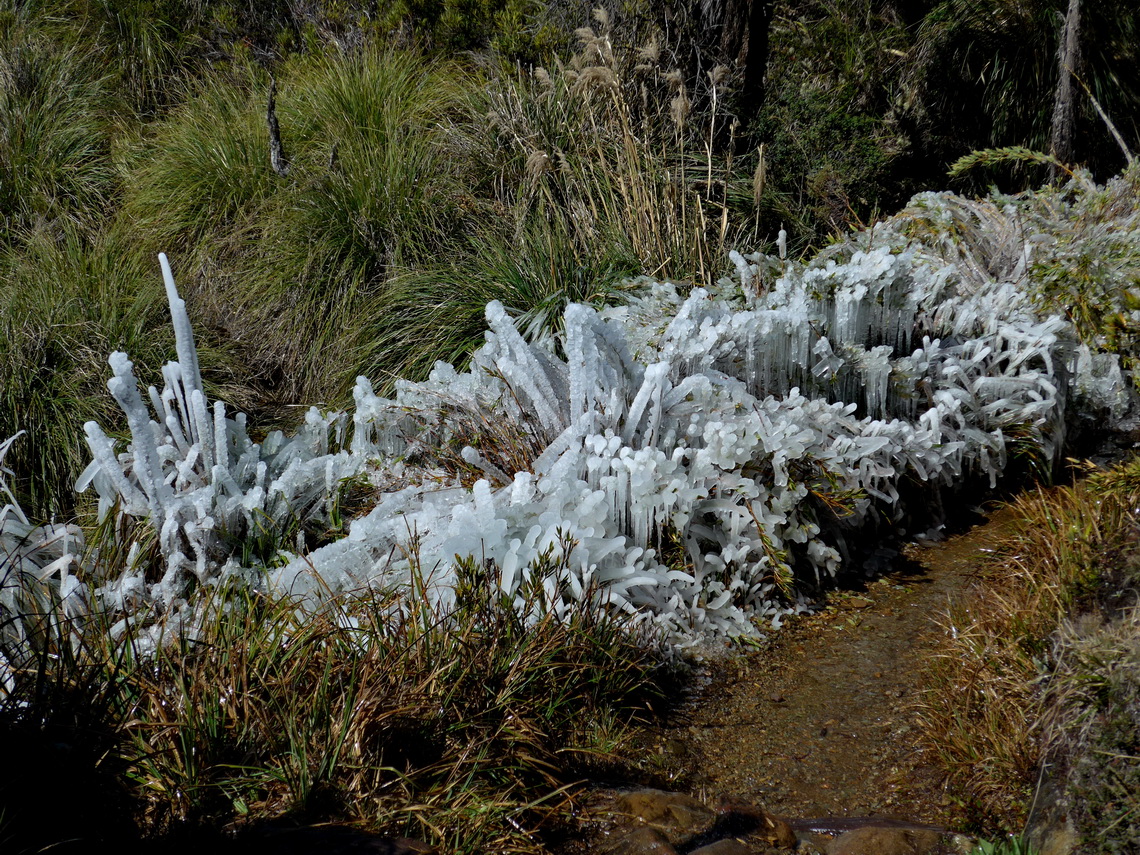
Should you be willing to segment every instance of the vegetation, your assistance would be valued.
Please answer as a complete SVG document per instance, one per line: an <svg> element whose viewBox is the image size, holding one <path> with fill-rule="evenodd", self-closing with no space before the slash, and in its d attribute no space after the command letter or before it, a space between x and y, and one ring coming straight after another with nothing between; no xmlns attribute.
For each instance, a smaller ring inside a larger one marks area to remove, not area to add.
<svg viewBox="0 0 1140 855"><path fill-rule="evenodd" d="M0 431L8 437L23 429L29 434L11 449L6 464L18 473L30 506L45 512L66 512L76 479L90 457L78 439L83 421L113 419L117 410L105 388L107 354L117 349L131 350L147 367L146 377L152 382L172 339L160 311L164 301L155 265L114 236L104 235L89 243L78 224L70 223L41 227L25 235L22 250L0 261L0 362L4 367L0 383Z"/></svg>
<svg viewBox="0 0 1140 855"><path fill-rule="evenodd" d="M225 825L256 840L256 819L288 817L291 822L339 821L429 841L447 851L541 852L541 831L571 806L569 784L609 756L630 720L660 703L668 671L654 645L585 609L565 619L526 620L494 595L494 569L470 564L464 594L454 609L444 613L417 601L401 603L382 593L337 601L317 616L246 594L217 590L207 619L162 647L155 658L140 656L130 628L109 628L96 613L84 626L59 622L30 660L18 659L18 648L4 647L12 688L0 698L0 740L9 763L33 776L6 776L0 788L7 851L30 852L62 839L119 846L140 834L182 837ZM46 788L82 806L61 819L41 795ZM558 554L536 572L556 572Z"/></svg>
<svg viewBox="0 0 1140 855"><path fill-rule="evenodd" d="M1134 510L1140 500L1140 460L1134 459L1115 468L1097 472L1075 486L1027 494L1014 503L1022 528L1000 552L983 592L951 612L942 652L932 663L932 689L921 713L928 748L941 758L970 815L983 823L1019 831L1046 786L1061 789L1087 852L1122 852L1135 842L1140 814L1137 712L1140 702L1136 649L1139 629L1134 596L1140 581Z"/></svg>
<svg viewBox="0 0 1140 855"><path fill-rule="evenodd" d="M0 0L0 438L28 431L6 454L14 495L37 519L77 517L72 488L87 462L82 423L112 424L118 411L104 385L108 353L130 351L144 386L173 349L153 253L170 252L200 328L206 385L269 429L309 403L343 404L358 373L389 389L394 377L424 378L437 358L460 364L484 336L483 306L501 300L528 338L558 322L567 301L618 302L630 275L709 284L730 268L726 251L766 249L785 228L795 256L945 180L956 160L955 186L976 190L997 179L1012 191L1042 180L1042 166L1078 183L1085 173L1048 150L1062 2L821 0L775 6L763 50L763 98L750 103L744 72L698 39L703 4L633 2L595 13L587 4L441 0L274 2L163 0ZM129 627L44 623L33 662L0 659L0 734L9 763L37 771L0 792L0 845L34 849L58 834L123 836L279 814L350 820L464 849L536 850L534 832L566 806L565 785L658 696L659 656L619 627L582 614L563 624L524 625L484 590L488 569L469 568L477 592L454 612L396 612L386 593L348 602L304 625L291 607L219 592L212 619L143 665ZM1010 824L1028 807L1032 774L1047 749L1067 759L1071 787L1120 841L1135 830L1135 673L1116 664L1136 638L1120 615L1060 627L1066 608L1091 608L1109 579L1132 579L1129 469L1089 482L1111 498L1097 506L1091 486L1024 503L1054 540L1025 539L1014 580L962 630L937 679L964 690L956 714L929 722L978 816ZM1041 302L1065 307L1086 343L1136 359L1135 302L1119 281L1136 281L1139 229L1117 229L1122 203L1137 191L1135 167L1105 191L1076 196L1082 232L1042 233L1059 248L1034 274ZM1140 13L1124 0L1086 5L1079 158L1100 179L1119 171L1125 159L1101 112L1133 149L1140 138ZM61 780L74 787L67 830L22 795L59 790ZM999 688L1030 712L1024 731L1005 727L1010 718L982 701ZM267 111L271 91L288 169L274 169ZM1057 689L1045 700L1033 686L1048 663ZM1046 197L1025 202L1026 216L1046 222Z"/></svg>
<svg viewBox="0 0 1140 855"><path fill-rule="evenodd" d="M0 267L13 282L51 240L89 257L114 244L131 269L148 269L155 251L169 252L213 347L223 354L206 381L265 424L286 419L296 405L344 403L355 375L421 377L437 358L460 361L481 339L480 305L496 297L537 331L565 300L613 300L624 276L643 274L711 282L727 268L726 249L761 249L786 227L793 250L803 250L902 202L916 189L941 186L948 162L982 145L1043 147L1053 84L1054 0L1030 16L1011 0L901 4L851 0L777 7L746 68L732 67L729 24L683 4L632 4L598 12L567 2L534 7L509 0L291 4L191 3L180 0L39 0L0 8L0 110L7 132L0 144ZM1081 32L1104 51L1087 51L1083 80L1128 141L1134 142L1136 12L1099 3ZM36 513L68 513L84 410L57 401L41 438L11 455L18 494ZM278 176L270 163L266 108L272 79L288 173ZM1094 141L1083 155L1098 169L1119 169L1116 143ZM161 307L141 307L141 336L161 342ZM23 401L24 369L0 373L3 398ZM1082 139L1108 133L1086 98ZM983 183L1013 160L972 169L965 179ZM1042 35L1032 63L1023 62L1026 26ZM766 68L762 102L755 100L755 63ZM64 325L53 327L56 350L70 351ZM958 99L961 88L981 86L985 96Z"/></svg>

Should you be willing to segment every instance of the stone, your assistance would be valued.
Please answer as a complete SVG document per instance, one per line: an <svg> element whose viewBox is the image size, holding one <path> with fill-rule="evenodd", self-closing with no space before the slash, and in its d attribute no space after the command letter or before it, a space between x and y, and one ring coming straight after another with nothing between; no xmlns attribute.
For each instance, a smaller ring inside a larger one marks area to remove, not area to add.
<svg viewBox="0 0 1140 855"><path fill-rule="evenodd" d="M707 832L716 821L716 814L699 800L684 794L648 789L623 794L616 800L616 813L623 814L636 822L640 822L663 833L672 845L677 845Z"/></svg>
<svg viewBox="0 0 1140 855"><path fill-rule="evenodd" d="M1037 848L1038 855L1074 855L1080 843L1080 837L1072 823L1067 821L1039 830Z"/></svg>
<svg viewBox="0 0 1140 855"><path fill-rule="evenodd" d="M755 850L747 845L743 841L733 838L726 838L691 851L690 855L755 855Z"/></svg>
<svg viewBox="0 0 1140 855"><path fill-rule="evenodd" d="M742 802L726 801L721 804L718 824L733 834L761 840L770 846L783 849L794 849L797 845L797 837L794 831L786 821L775 816L760 806Z"/></svg>
<svg viewBox="0 0 1140 855"><path fill-rule="evenodd" d="M677 855L677 850L671 845L667 836L659 830L649 827L643 827L631 831L613 840L606 850L607 855Z"/></svg>
<svg viewBox="0 0 1140 855"><path fill-rule="evenodd" d="M935 831L879 827L873 826L852 830L838 836L827 845L827 855L931 855L939 845L942 835Z"/></svg>

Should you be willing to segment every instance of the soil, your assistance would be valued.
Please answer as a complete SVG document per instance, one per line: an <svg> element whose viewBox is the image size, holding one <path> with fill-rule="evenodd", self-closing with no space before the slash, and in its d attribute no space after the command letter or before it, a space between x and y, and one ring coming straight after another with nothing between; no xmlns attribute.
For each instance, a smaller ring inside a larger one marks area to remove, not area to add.
<svg viewBox="0 0 1140 855"><path fill-rule="evenodd" d="M701 669L700 687L665 722L639 732L629 758L651 784L690 793L708 803L728 801L757 805L792 822L807 818L892 817L949 828L963 824L935 766L919 747L914 715L923 698L922 671L944 628L948 604L965 593L992 562L987 560L1000 540L1012 532L1015 521L1011 510L990 510L977 524L939 543L907 546L887 573L863 585L832 593L820 612L795 619L754 650L730 657L712 657ZM615 788L598 787L592 801L599 807L613 799Z"/></svg>

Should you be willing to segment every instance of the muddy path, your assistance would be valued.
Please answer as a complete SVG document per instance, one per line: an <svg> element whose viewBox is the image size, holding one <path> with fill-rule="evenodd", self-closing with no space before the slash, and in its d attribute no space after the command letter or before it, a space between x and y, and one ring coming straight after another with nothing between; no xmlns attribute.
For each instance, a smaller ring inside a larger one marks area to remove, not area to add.
<svg viewBox="0 0 1140 855"><path fill-rule="evenodd" d="M699 797L705 803L746 802L791 820L812 817L893 817L951 828L961 823L937 773L916 743L915 705L921 698L923 665L934 650L949 603L965 594L993 564L992 549L1015 528L1014 512L998 507L943 542L926 546L908 545L890 572L864 585L831 594L823 611L795 619L756 650L705 664L693 694L663 723L639 733L629 754L634 765L661 785ZM602 788L594 793L598 804L608 796Z"/></svg>

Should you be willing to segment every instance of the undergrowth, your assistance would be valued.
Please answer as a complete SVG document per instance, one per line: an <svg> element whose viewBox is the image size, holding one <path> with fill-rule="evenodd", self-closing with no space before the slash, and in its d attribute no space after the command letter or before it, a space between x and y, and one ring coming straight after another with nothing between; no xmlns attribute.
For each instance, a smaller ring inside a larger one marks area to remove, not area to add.
<svg viewBox="0 0 1140 855"><path fill-rule="evenodd" d="M1088 852L1125 852L1134 840L1140 809L1140 760L1136 738L1140 693L1136 664L1140 630L1136 609L1139 542L1134 510L1140 500L1140 460L1134 459L1115 468L1097 472L1074 486L1026 494L1013 504L1022 519L1021 529L1000 551L988 576L985 591L949 612L941 653L931 661L931 688L920 712L926 746L944 765L952 788L978 824L1018 831L1042 809L1043 781L1056 784Z"/></svg>
<svg viewBox="0 0 1140 855"><path fill-rule="evenodd" d="M0 737L7 757L24 757L45 781L58 774L99 794L62 827L47 820L52 807L7 776L0 797L13 852L31 852L71 835L87 845L225 827L240 837L257 838L257 820L290 824L336 822L391 835L421 838L449 852L536 852L542 849L540 834L573 806L577 778L610 755L628 722L660 705L668 672L659 647L585 607L560 621L536 606L529 620L497 595L496 568L471 561L464 565L465 584L452 611L435 611L422 596L404 600L380 591L339 599L310 614L254 594L217 590L197 627L169 637L152 658L138 655L129 626L108 627L111 616L89 618L87 630L61 623L30 658L5 649L9 691L0 698ZM555 572L564 555L550 553L534 568L538 575ZM101 809L118 822L92 821ZM541 583L529 595L542 597Z"/></svg>

